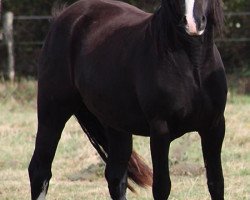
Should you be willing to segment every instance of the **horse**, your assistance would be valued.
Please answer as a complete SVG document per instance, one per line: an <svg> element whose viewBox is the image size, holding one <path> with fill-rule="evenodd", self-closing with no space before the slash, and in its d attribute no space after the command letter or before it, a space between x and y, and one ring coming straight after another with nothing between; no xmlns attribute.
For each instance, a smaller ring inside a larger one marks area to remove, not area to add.
<svg viewBox="0 0 250 200"><path fill-rule="evenodd" d="M32 200L39 199L45 199L52 175L51 166L61 134L66 122L71 116L75 116L79 123L91 142L106 164L105 174L111 198L115 200L125 200L127 187L134 191L132 186L128 184L128 177L140 186L152 186L152 192L155 200L168 199L171 188L168 159L170 143L188 132L195 131L200 135L203 155L206 171L208 188L212 200L224 200L224 184L221 157L221 152L225 131L225 120L224 113L227 96L227 84L223 62L214 41L215 32L220 32L223 22L222 2L218 0L162 0L160 6L153 14L145 12L131 5L119 1L107 0L81 0L64 9L59 15L55 16L43 46L38 68L38 94L37 99L38 127L34 152L29 167L29 174ZM153 170L146 165L143 160L133 149L132 135L150 137L150 146Z"/></svg>

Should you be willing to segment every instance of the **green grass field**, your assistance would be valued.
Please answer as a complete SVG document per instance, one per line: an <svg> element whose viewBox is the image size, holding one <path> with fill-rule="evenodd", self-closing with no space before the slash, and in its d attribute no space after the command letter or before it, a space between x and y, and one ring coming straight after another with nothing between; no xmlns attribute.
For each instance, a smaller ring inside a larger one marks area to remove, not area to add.
<svg viewBox="0 0 250 200"><path fill-rule="evenodd" d="M34 145L37 122L36 115L35 91L36 85L34 81L22 81L21 83L13 85L7 84L0 84L0 200L26 200L30 198L29 178L28 177L27 168L33 151ZM52 168L53 176L51 180L47 199L54 200L60 200L64 199L75 200L82 199L91 200L96 199L101 200L110 199L109 197L106 183L103 177L103 166L97 154L90 144L74 118L71 118L67 124L61 138ZM225 200L250 200L250 97L230 94L226 110L226 117L227 129L224 143L222 156L225 182ZM190 133L172 143L170 155L172 187L170 200L206 200L210 199L208 193L204 171L199 136L195 133ZM134 147L145 159L150 165L149 138L134 137ZM152 199L151 189L144 189L136 188L138 194L133 194L128 191L128 199L140 200Z"/></svg>

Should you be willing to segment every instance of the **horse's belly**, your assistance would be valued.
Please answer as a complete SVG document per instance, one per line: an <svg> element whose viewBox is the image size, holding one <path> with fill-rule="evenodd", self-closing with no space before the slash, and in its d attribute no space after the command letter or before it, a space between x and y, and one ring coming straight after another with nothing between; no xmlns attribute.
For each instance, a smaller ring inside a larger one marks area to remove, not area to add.
<svg viewBox="0 0 250 200"><path fill-rule="evenodd" d="M131 90L125 87L126 86L120 87L118 83L107 86L102 84L95 88L95 84L85 84L80 90L83 101L91 113L92 113L105 125L113 128L120 131L133 133L134 134L145 135L149 135L149 131L148 124L142 111L137 101L136 95L132 94Z"/></svg>
<svg viewBox="0 0 250 200"><path fill-rule="evenodd" d="M146 121L145 117L138 107L135 106L135 104L131 104L117 101L115 102L110 102L95 100L91 102L93 103L86 103L90 111L103 123L108 126L120 131L125 132L129 132L134 134L145 135L149 135L149 130L147 121Z"/></svg>

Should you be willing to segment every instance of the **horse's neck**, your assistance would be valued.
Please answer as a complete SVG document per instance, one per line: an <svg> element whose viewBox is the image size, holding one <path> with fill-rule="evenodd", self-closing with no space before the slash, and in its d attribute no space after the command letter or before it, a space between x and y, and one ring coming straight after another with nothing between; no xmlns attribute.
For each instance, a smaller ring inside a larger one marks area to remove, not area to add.
<svg viewBox="0 0 250 200"><path fill-rule="evenodd" d="M202 64L207 51L207 40L206 35L201 36L197 37L191 37L186 34L184 35L182 34L178 36L181 44L181 49L182 47L188 56L191 62L195 68L200 68Z"/></svg>
<svg viewBox="0 0 250 200"><path fill-rule="evenodd" d="M193 67L193 74L197 85L200 87L202 86L201 73L200 75L201 68L206 65L205 63L210 60L210 59L213 55L214 37L213 28L210 29L209 26L204 35L195 38L191 37L186 41L183 41L183 47L188 56L191 63Z"/></svg>
<svg viewBox="0 0 250 200"><path fill-rule="evenodd" d="M208 58L212 56L213 50L214 39L213 28L208 26L206 32L201 36L194 37L190 36L183 30L179 28L176 21L172 22L173 16L169 16L169 14L165 14L166 10L162 9L162 8L155 13L151 23L151 28L152 36L155 48L157 53L161 58L166 56L168 57L172 52L180 50L184 50L188 56L190 61L193 66L194 77L196 82L199 87L201 87L201 83L200 70Z"/></svg>

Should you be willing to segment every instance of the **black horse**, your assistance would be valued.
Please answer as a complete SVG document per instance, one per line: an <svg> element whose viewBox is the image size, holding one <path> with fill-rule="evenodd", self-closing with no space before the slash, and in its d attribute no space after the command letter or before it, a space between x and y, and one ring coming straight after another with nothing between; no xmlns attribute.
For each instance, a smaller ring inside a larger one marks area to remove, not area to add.
<svg viewBox="0 0 250 200"><path fill-rule="evenodd" d="M38 87L38 129L35 150L29 168L32 199L45 199L51 175L51 166L60 137L65 124L72 115L76 117L92 143L106 163L105 175L112 199L119 200L126 199L127 177L142 186L150 185L152 172L132 149L132 134L149 136L153 166L153 193L154 199L159 200L167 199L170 193L171 183L169 175L168 157L170 142L189 131L196 131L200 134L207 176L208 187L213 200L224 200L224 185L221 161L221 151L225 130L224 112L227 93L227 86L223 64L219 53L214 43L214 31L222 26L223 20L221 0L163 0L159 9L153 14L147 13L125 3L109 0L83 0L76 3L66 9L54 19L43 49L39 66Z"/></svg>

